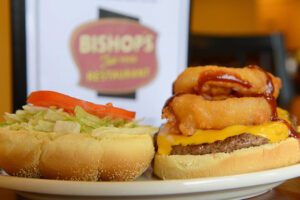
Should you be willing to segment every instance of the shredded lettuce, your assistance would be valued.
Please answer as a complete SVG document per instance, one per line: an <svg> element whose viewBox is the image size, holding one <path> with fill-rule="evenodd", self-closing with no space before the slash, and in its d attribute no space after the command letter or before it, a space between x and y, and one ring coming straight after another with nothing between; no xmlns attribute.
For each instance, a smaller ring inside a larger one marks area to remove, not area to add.
<svg viewBox="0 0 300 200"><path fill-rule="evenodd" d="M76 122L70 121L56 121L54 128L54 132L59 133L80 133L80 124Z"/></svg>
<svg viewBox="0 0 300 200"><path fill-rule="evenodd" d="M9 113L5 113L4 117L5 121L0 123L0 127L8 127L13 130L31 130L47 132L70 133L87 133L91 132L96 129L103 127L119 127L132 128L137 126L137 123L134 121L127 121L123 119L113 119L109 117L99 118L99 117L86 112L84 109L78 106L75 109L73 114L68 113L61 109L54 107L47 108L30 105L25 105L22 110L18 110L13 114Z"/></svg>
<svg viewBox="0 0 300 200"><path fill-rule="evenodd" d="M54 124L55 123L44 120L38 120L36 125L35 125L34 129L39 131L50 132L53 130Z"/></svg>
<svg viewBox="0 0 300 200"><path fill-rule="evenodd" d="M2 127L10 125L10 123L4 122L0 122L0 127Z"/></svg>

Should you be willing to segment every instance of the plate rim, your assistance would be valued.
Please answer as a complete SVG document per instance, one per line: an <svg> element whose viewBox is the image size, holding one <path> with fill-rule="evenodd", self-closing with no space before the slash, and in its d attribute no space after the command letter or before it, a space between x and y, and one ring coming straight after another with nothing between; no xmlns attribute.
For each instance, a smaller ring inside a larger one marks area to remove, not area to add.
<svg viewBox="0 0 300 200"><path fill-rule="evenodd" d="M3 188L24 192L38 193L42 194L65 195L92 196L136 196L149 195L153 196L162 195L180 194L208 192L223 190L228 190L269 184L286 180L300 176L300 163L289 166L256 172L234 175L218 177L187 179L165 180L153 180L149 178L149 180L139 180L127 182L97 182L77 181L55 180L48 179L28 178L17 177L6 175L0 175L0 187ZM112 188L118 188L118 192L114 193L110 192ZM139 186L143 186L138 189L136 188Z"/></svg>

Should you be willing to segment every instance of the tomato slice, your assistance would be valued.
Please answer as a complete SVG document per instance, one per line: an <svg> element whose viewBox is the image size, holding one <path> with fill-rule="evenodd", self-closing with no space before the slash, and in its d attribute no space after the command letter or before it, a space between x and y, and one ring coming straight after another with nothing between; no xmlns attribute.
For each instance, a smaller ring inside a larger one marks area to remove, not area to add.
<svg viewBox="0 0 300 200"><path fill-rule="evenodd" d="M110 116L114 118L122 118L127 120L131 120L135 118L135 112L129 111L121 108L115 107L110 103L106 105L95 104L87 101L82 100L66 95L57 92L51 91L36 91L31 93L27 99L27 103L34 104L32 105L46 107L55 106L61 108L62 108L67 112L73 113L76 106L79 106L89 113L96 115L100 117Z"/></svg>

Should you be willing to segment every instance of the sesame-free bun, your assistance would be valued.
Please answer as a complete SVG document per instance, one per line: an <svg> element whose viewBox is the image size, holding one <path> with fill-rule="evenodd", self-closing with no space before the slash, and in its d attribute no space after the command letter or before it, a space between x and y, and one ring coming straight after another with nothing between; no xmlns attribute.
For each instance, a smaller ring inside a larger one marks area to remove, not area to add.
<svg viewBox="0 0 300 200"><path fill-rule="evenodd" d="M96 135L86 133L76 134L63 134L27 131L15 131L4 128L0 128L0 167L9 174L15 176L54 179L92 181L126 181L135 179L143 173L148 167L154 155L153 140L151 134L130 134L116 133L112 134Z"/></svg>
<svg viewBox="0 0 300 200"><path fill-rule="evenodd" d="M201 155L156 155L154 161L154 172L159 178L166 179L184 179L205 177L222 176L252 172L287 166L294 164L300 161L300 148L298 139L293 138L289 138L278 143L269 144L237 150L230 153L220 153Z"/></svg>

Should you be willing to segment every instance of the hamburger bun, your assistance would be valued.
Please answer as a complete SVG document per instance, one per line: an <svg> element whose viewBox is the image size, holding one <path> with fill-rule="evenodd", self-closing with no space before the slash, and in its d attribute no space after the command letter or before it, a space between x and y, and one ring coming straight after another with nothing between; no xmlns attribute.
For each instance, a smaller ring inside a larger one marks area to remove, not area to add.
<svg viewBox="0 0 300 200"><path fill-rule="evenodd" d="M88 181L125 181L132 180L141 175L148 167L154 155L154 150L152 136L146 133L132 134L116 133L112 134L98 135L86 133L74 134L62 134L20 130L16 131L5 128L0 128L0 167L9 174L14 176L38 178Z"/></svg>
<svg viewBox="0 0 300 200"><path fill-rule="evenodd" d="M267 144L259 146L236 150L230 153L220 153L200 155L156 155L154 161L154 172L160 179L184 179L204 177L224 176L229 175L246 173L275 168L287 166L296 163L300 161L300 150L299 141L294 138L289 138L278 143Z"/></svg>
<svg viewBox="0 0 300 200"><path fill-rule="evenodd" d="M153 134L158 130L155 127L139 125L135 119L135 112L116 107L109 103L104 105L96 104L56 92L52 91L36 91L31 93L27 99L27 105L25 105L14 113L4 113L5 122L0 122L0 168L10 175L24 177L54 179L86 181L127 181L135 179L143 173L149 166L154 156Z"/></svg>

